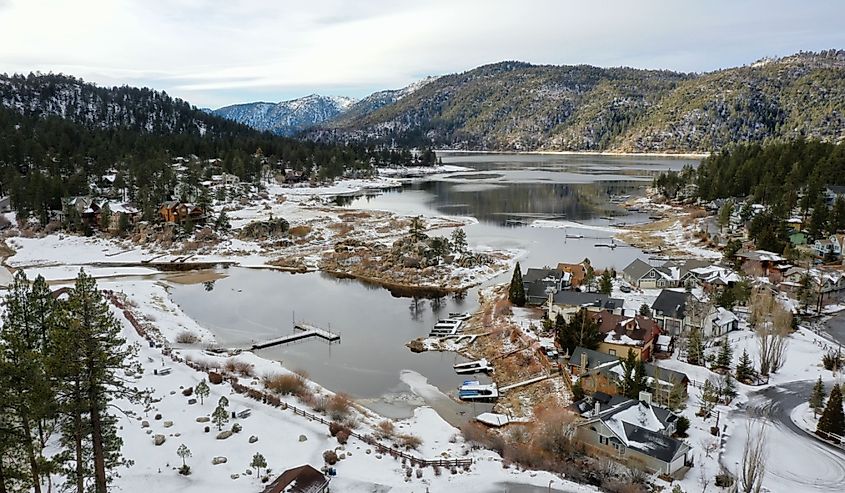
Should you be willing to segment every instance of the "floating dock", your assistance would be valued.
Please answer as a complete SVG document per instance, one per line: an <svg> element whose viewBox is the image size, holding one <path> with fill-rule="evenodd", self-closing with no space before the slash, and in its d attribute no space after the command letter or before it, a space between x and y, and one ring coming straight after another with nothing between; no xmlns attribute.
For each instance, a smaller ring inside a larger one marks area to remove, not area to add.
<svg viewBox="0 0 845 493"><path fill-rule="evenodd" d="M438 321L430 332L429 337L440 337L453 336L458 334L463 324L463 320L449 318Z"/></svg>
<svg viewBox="0 0 845 493"><path fill-rule="evenodd" d="M319 337L329 342L335 342L340 340L340 335L308 324L301 323L294 326L294 333L285 336L254 344L250 347L254 350L285 344L312 337Z"/></svg>

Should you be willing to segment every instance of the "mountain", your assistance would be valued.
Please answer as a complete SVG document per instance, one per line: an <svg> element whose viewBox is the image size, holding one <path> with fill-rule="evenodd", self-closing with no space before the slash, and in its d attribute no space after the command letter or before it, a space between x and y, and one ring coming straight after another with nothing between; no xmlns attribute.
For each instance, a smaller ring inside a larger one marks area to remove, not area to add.
<svg viewBox="0 0 845 493"><path fill-rule="evenodd" d="M746 66L699 74L627 68L602 68L591 66L541 66L520 62L503 62L437 78L403 98L362 113L350 111L307 132L307 137L316 140L373 140L411 145L477 150L575 150L641 152L710 152L732 142L755 142L803 137L840 142L845 136L845 51L830 50L818 53L802 53L778 59L768 59Z"/></svg>
<svg viewBox="0 0 845 493"><path fill-rule="evenodd" d="M11 76L0 75L0 105L24 116L37 118L58 117L95 129L108 129L119 128L160 135L184 134L202 136L206 134L247 136L256 132L246 127L206 113L180 99L170 97L165 93L146 88L122 87L100 87L71 76L56 74L30 74L26 76L16 74Z"/></svg>
<svg viewBox="0 0 845 493"><path fill-rule="evenodd" d="M211 112L215 115L244 124L261 131L268 131L278 135L289 136L333 118L350 108L355 102L353 98L324 96L313 94L305 97L277 103L258 102L233 105L220 108Z"/></svg>

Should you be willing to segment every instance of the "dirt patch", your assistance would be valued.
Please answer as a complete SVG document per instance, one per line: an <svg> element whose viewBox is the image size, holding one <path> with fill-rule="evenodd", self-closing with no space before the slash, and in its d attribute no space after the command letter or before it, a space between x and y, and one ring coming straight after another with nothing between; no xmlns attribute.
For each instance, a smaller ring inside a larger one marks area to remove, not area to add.
<svg viewBox="0 0 845 493"><path fill-rule="evenodd" d="M215 270L204 270L200 271L193 271L176 273L168 275L165 279L170 282L177 284L186 285L198 284L206 282L215 281L227 277L227 275Z"/></svg>

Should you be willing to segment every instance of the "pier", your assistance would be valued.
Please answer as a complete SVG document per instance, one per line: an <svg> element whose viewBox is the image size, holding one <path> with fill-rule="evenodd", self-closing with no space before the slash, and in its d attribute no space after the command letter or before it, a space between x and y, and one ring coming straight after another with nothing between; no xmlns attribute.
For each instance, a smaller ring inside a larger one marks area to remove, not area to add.
<svg viewBox="0 0 845 493"><path fill-rule="evenodd" d="M340 335L308 324L300 323L294 325L294 333L251 345L253 350L262 349L270 347L289 343L312 337L319 337L329 342L335 342L340 340Z"/></svg>
<svg viewBox="0 0 845 493"><path fill-rule="evenodd" d="M520 382L516 383L499 388L499 393L504 393L512 389L546 380L553 377L550 375L542 375Z"/></svg>

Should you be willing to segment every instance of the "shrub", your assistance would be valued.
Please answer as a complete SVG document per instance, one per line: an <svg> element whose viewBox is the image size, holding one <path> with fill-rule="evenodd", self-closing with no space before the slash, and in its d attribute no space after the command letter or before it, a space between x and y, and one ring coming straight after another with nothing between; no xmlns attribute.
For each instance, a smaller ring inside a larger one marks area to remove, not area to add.
<svg viewBox="0 0 845 493"><path fill-rule="evenodd" d="M333 421L329 425L329 431L331 436L334 437L342 430L345 428L339 423Z"/></svg>
<svg viewBox="0 0 845 493"><path fill-rule="evenodd" d="M832 351L822 356L822 362L825 369L831 371L835 371L839 369L843 366L843 360L840 354Z"/></svg>
<svg viewBox="0 0 845 493"><path fill-rule="evenodd" d="M407 434L399 436L399 443L405 448L410 450L419 448L422 443L422 439L414 435Z"/></svg>
<svg viewBox="0 0 845 493"><path fill-rule="evenodd" d="M186 465L184 465L179 467L178 472L179 474L187 476L191 474L191 470L190 466Z"/></svg>
<svg viewBox="0 0 845 493"><path fill-rule="evenodd" d="M199 341L199 337L195 334L189 331L181 331L176 337L175 342L183 344L194 344Z"/></svg>
<svg viewBox="0 0 845 493"><path fill-rule="evenodd" d="M333 396L328 400L327 410L332 419L342 419L348 416L351 409L351 400L344 394L340 393Z"/></svg>
<svg viewBox="0 0 845 493"><path fill-rule="evenodd" d="M288 233L292 236L297 237L303 237L308 235L311 231L311 227L307 225L299 225L289 229Z"/></svg>
<svg viewBox="0 0 845 493"><path fill-rule="evenodd" d="M348 441L350 435L350 431L346 429L342 429L337 433L336 438L339 444L346 444Z"/></svg>
<svg viewBox="0 0 845 493"><path fill-rule="evenodd" d="M239 433L241 430L242 432L242 426L238 423L234 423L232 427L232 432L235 433Z"/></svg>
<svg viewBox="0 0 845 493"><path fill-rule="evenodd" d="M395 426L393 421L387 420L383 420L377 425L379 438L388 439L392 439L394 435L395 431Z"/></svg>
<svg viewBox="0 0 845 493"><path fill-rule="evenodd" d="M229 358L224 365L225 370L231 373L235 373L242 376L249 377L253 376L254 365L233 358Z"/></svg>
<svg viewBox="0 0 845 493"><path fill-rule="evenodd" d="M267 389L283 395L300 395L304 394L307 388L305 381L299 374L277 374L264 376L263 384Z"/></svg>
<svg viewBox="0 0 845 493"><path fill-rule="evenodd" d="M323 453L323 455L324 461L329 465L333 465L337 463L338 462L338 458L336 452L332 450L328 450Z"/></svg>
<svg viewBox="0 0 845 493"><path fill-rule="evenodd" d="M223 378L222 374L215 372L209 372L208 377L209 382L212 384L220 384L223 382Z"/></svg>
<svg viewBox="0 0 845 493"><path fill-rule="evenodd" d="M680 437L685 437L687 433L686 433L690 426L690 422L688 418L684 416L680 416L677 421L676 426L676 434Z"/></svg>
<svg viewBox="0 0 845 493"><path fill-rule="evenodd" d="M320 413L324 413L328 406L329 399L324 395L314 396L313 402L311 406L314 410Z"/></svg>

